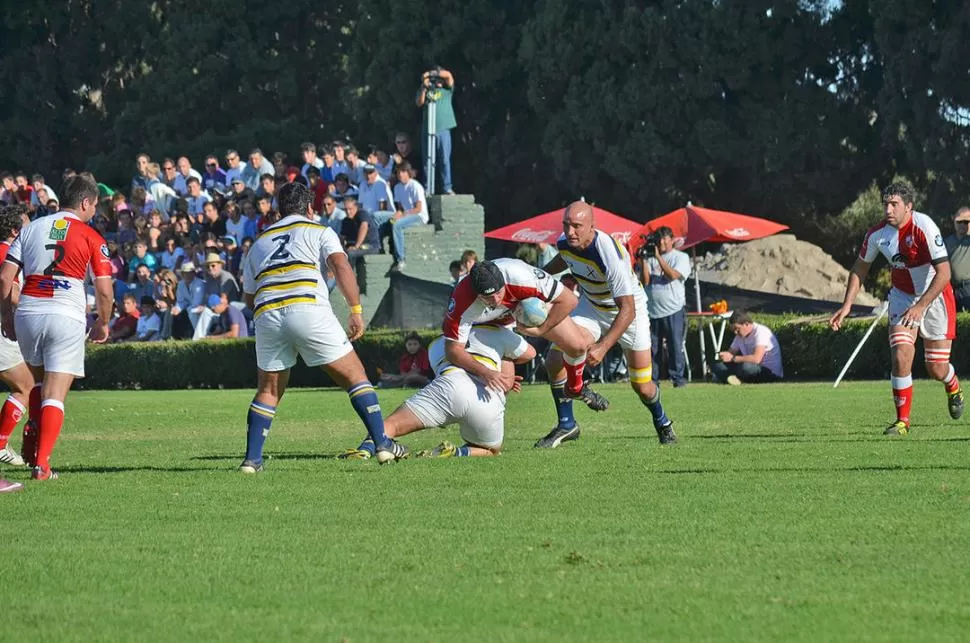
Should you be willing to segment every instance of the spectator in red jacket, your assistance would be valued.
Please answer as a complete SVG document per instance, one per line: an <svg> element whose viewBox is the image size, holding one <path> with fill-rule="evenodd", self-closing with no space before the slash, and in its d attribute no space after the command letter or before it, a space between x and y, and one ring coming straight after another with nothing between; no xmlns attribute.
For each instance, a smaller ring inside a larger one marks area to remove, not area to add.
<svg viewBox="0 0 970 643"><path fill-rule="evenodd" d="M382 374L379 384L379 388L420 388L428 384L433 373L429 360L427 348L423 347L419 336L415 333L411 333L405 339L405 352L401 357L399 363L399 374Z"/></svg>

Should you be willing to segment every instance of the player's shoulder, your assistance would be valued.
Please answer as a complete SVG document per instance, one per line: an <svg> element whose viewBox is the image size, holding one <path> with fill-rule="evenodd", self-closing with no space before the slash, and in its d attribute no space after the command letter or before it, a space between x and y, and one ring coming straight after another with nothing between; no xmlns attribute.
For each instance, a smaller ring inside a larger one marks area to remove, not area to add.
<svg viewBox="0 0 970 643"><path fill-rule="evenodd" d="M286 231L298 230L315 231L322 232L329 228L323 224L299 215L289 215L267 227L257 235L257 240L263 238Z"/></svg>
<svg viewBox="0 0 970 643"><path fill-rule="evenodd" d="M622 245L610 235L597 228L593 244L601 258L605 261L617 260L622 261L626 261L626 252Z"/></svg>
<svg viewBox="0 0 970 643"><path fill-rule="evenodd" d="M872 237L878 234L892 233L891 226L885 221L881 221L868 229L865 235L866 238Z"/></svg>
<svg viewBox="0 0 970 643"><path fill-rule="evenodd" d="M936 223L929 215L914 210L912 214L913 226L927 234L930 233L936 235L940 234L939 226Z"/></svg>

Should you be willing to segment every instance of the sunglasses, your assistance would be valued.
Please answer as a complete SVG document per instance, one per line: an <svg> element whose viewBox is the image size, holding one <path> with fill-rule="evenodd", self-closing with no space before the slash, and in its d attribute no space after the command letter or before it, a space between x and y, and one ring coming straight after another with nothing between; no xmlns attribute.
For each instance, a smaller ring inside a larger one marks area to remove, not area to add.
<svg viewBox="0 0 970 643"><path fill-rule="evenodd" d="M163 170L173 170L176 168L173 166L165 166L164 165Z"/></svg>
<svg viewBox="0 0 970 643"><path fill-rule="evenodd" d="M217 164L215 163L208 163L207 162L206 167L213 168L217 167Z"/></svg>
<svg viewBox="0 0 970 643"><path fill-rule="evenodd" d="M397 140L396 139L395 144L405 144L409 142L406 140Z"/></svg>

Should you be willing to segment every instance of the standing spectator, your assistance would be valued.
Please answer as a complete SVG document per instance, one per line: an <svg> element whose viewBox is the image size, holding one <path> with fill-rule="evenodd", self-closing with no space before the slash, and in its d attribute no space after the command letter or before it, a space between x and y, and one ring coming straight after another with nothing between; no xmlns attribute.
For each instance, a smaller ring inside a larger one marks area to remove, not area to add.
<svg viewBox="0 0 970 643"><path fill-rule="evenodd" d="M744 383L760 383L773 382L783 378L782 357L777 339L772 331L764 325L755 323L747 312L738 310L732 314L729 323L735 336L728 350L718 354L719 360L712 365L713 381L733 385Z"/></svg>
<svg viewBox="0 0 970 643"><path fill-rule="evenodd" d="M259 190L262 177L267 174L271 176L275 176L275 169L272 163L265 158L259 148L254 148L250 153L249 158L249 162L240 175L246 186L255 192Z"/></svg>
<svg viewBox="0 0 970 643"><path fill-rule="evenodd" d="M188 214L192 217L193 222L200 223L203 221L203 212L205 204L209 203L213 200L210 195L202 190L201 181L197 178L193 176L187 180L188 193L186 198Z"/></svg>
<svg viewBox="0 0 970 643"><path fill-rule="evenodd" d="M246 169L247 164L241 161L239 154L235 149L229 149L226 153L227 170L225 171L227 187L230 186L233 180L241 177L242 172Z"/></svg>
<svg viewBox="0 0 970 643"><path fill-rule="evenodd" d="M683 349L686 326L686 302L685 283L691 272L690 260L687 254L675 249L673 233L669 227L661 227L656 232L657 241L653 256L641 257L640 278L647 295L647 305L650 323L653 364L658 371L653 378L660 380L661 363L665 363L674 387L686 386L686 362ZM663 346L665 342L667 359L663 360Z"/></svg>
<svg viewBox="0 0 970 643"><path fill-rule="evenodd" d="M184 261L181 267L180 273L182 278L176 288L176 299L172 311L173 321L172 336L178 339L185 339L191 337L200 315L204 308L205 290L203 281L197 278L195 272L195 265L190 261Z"/></svg>
<svg viewBox="0 0 970 643"><path fill-rule="evenodd" d="M420 108L430 101L435 103L436 167L441 177L441 194L454 194L452 187L451 160L452 139L451 130L457 126L452 101L454 89L454 78L451 72L438 66L422 74L422 84L417 96L416 104ZM422 141L425 157L427 154L427 119L422 119L423 127Z"/></svg>
<svg viewBox="0 0 970 643"><path fill-rule="evenodd" d="M394 199L401 207L402 211L396 212L391 222L391 228L394 247L395 261L390 270L400 272L404 271L406 255L404 240L404 230L409 227L428 223L429 218L424 190L420 183L412 178L411 166L405 161L397 166L398 183L394 189Z"/></svg>
<svg viewBox="0 0 970 643"><path fill-rule="evenodd" d="M198 181L201 187L202 175L192 167L188 158L184 156L179 158L176 164L177 172L172 188L181 196L185 196L189 194L189 181L194 178Z"/></svg>
<svg viewBox="0 0 970 643"><path fill-rule="evenodd" d="M140 342L157 341L160 339L161 326L161 320L155 309L155 300L151 297L143 297L141 300L140 313L136 325L136 331L131 340Z"/></svg>
<svg viewBox="0 0 970 643"><path fill-rule="evenodd" d="M164 242L164 249L159 253L160 263L166 269L173 271L177 271L185 257L184 250L176 244L176 239L172 236L167 236Z"/></svg>
<svg viewBox="0 0 970 643"><path fill-rule="evenodd" d="M249 336L248 327L245 317L240 309L230 304L225 293L219 295L213 294L208 296L207 305L214 315L214 318L206 336L209 339L224 339L243 338Z"/></svg>
<svg viewBox="0 0 970 643"><path fill-rule="evenodd" d="M202 180L203 189L208 193L217 192L224 195L228 189L228 182L226 173L219 167L218 158L214 155L208 155L205 161L205 173Z"/></svg>
<svg viewBox="0 0 970 643"><path fill-rule="evenodd" d="M945 240L946 249L949 257L951 269L951 282L956 300L958 311L970 311L970 226L970 207L961 207L954 216L954 234L949 235Z"/></svg>
<svg viewBox="0 0 970 643"><path fill-rule="evenodd" d="M309 181L310 180L309 173L310 168L315 168L319 171L324 165L322 160L318 157L315 143L306 142L301 145L301 150L304 162L300 173Z"/></svg>
<svg viewBox="0 0 970 643"><path fill-rule="evenodd" d="M403 132L398 132L395 137L395 145L396 151L391 160L395 170L393 174L392 187L397 183L397 172L400 165L406 162L414 169L411 175L413 179L423 182L422 169L422 161L413 147L409 135Z"/></svg>
<svg viewBox="0 0 970 643"><path fill-rule="evenodd" d="M151 163L151 157L146 153L139 153L136 157L136 173L132 180L131 185L132 190L139 187L147 190L151 179L148 174L148 168Z"/></svg>
<svg viewBox="0 0 970 643"><path fill-rule="evenodd" d="M377 253L379 249L379 242L378 229L371 215L359 207L356 197L349 196L344 199L344 209L347 217L342 222L340 236L345 245L348 257L352 259L362 255L373 254Z"/></svg>
<svg viewBox="0 0 970 643"><path fill-rule="evenodd" d="M48 200L52 199L59 201L57 196L53 189L45 184L45 180L43 176L39 174L34 174L32 178L33 192L31 193L30 202L31 206L35 207L47 205ZM43 189L45 189L47 193L47 200L41 201L39 199L38 191Z"/></svg>
<svg viewBox="0 0 970 643"><path fill-rule="evenodd" d="M134 293L126 293L122 300L122 314L114 320L108 339L109 342L124 342L134 337L137 331L137 323L140 316L138 303L138 299Z"/></svg>
<svg viewBox="0 0 970 643"><path fill-rule="evenodd" d="M384 224L393 216L394 212L391 208L394 201L390 187L385 180L381 177L373 164L368 163L363 166L364 180L359 184L358 197L361 207L371 213L379 226Z"/></svg>

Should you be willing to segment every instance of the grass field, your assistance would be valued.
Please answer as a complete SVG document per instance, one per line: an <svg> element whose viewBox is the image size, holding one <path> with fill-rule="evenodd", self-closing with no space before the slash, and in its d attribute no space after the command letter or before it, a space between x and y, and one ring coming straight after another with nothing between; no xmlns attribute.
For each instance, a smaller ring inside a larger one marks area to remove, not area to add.
<svg viewBox="0 0 970 643"><path fill-rule="evenodd" d="M948 420L942 387L921 381L916 387L913 434L903 439L885 439L880 432L893 417L887 382L790 385L738 388L697 385L664 394L682 442L676 447L659 447L643 409L625 385L600 386L614 403L605 415L579 411L584 437L553 452L530 448L553 418L547 388L534 385L509 401L505 455L490 459L413 460L389 466L333 459L363 433L343 393L304 389L287 394L269 440L267 470L257 477L234 473L243 453L248 391L124 392L73 393L54 464L62 479L1 498L5 552L3 639L114 640L262 639L367 640L631 640L658 639L756 640L959 640L970 633L970 519L970 425ZM458 434L448 429L419 433L407 443L421 449ZM403 391L380 392L387 413L403 399ZM26 472L6 470L6 478L24 480Z"/></svg>

